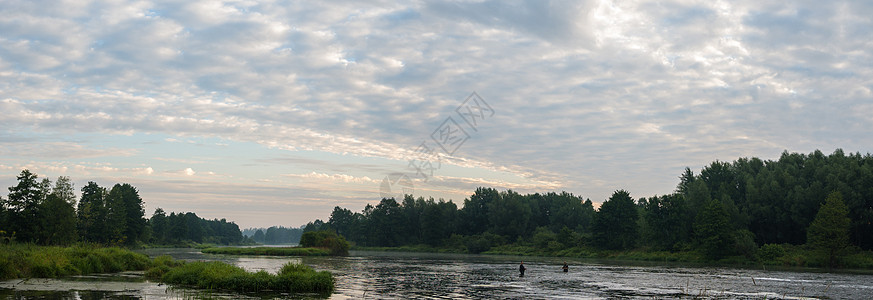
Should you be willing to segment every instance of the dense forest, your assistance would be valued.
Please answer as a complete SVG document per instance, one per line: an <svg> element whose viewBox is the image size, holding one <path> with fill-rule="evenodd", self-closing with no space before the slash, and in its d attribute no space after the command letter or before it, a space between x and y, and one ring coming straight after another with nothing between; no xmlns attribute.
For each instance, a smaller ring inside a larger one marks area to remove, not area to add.
<svg viewBox="0 0 873 300"><path fill-rule="evenodd" d="M53 183L47 178L40 180L37 175L25 169L17 176L18 184L10 188L7 198L0 197L0 236L3 240L48 245L66 245L77 242L132 246L144 244L158 244L162 245L183 244L189 242L223 244L236 244L244 241L238 225L224 219L205 220L192 213L172 213L168 215L158 207L150 220L144 217L144 204L136 188L129 184L115 184L110 190L92 182L81 188L81 198L77 201L73 185L68 177L60 177Z"/></svg>
<svg viewBox="0 0 873 300"><path fill-rule="evenodd" d="M478 188L460 207L451 201L406 197L398 202L394 198L383 199L375 206L368 204L360 213L336 206L327 222L317 220L307 226L306 231L330 228L360 246L395 246L424 244L437 247L461 248L467 252L478 253L499 245L524 244L545 248L584 247L613 250L644 249L664 251L697 251L713 259L734 255L755 256L759 249L774 250L770 245L803 245L808 243L837 249L835 254L848 249L873 249L873 157L857 153L847 155L840 149L828 156L817 150L807 155L785 152L775 161L756 158L741 158L731 163L716 161L705 167L697 174L686 168L674 193L634 200L626 190L618 190L596 210L590 200L569 193L521 194L510 190L500 191L490 188ZM839 241L831 245L819 245L823 241ZM821 227L810 226L817 222Z"/></svg>

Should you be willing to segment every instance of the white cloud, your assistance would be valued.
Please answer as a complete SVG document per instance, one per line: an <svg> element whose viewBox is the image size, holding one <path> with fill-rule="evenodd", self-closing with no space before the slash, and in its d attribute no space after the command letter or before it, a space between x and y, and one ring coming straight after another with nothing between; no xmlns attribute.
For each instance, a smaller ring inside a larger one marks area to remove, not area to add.
<svg viewBox="0 0 873 300"><path fill-rule="evenodd" d="M112 142L114 136L166 135L165 141L184 143L200 137L220 139L222 144L255 143L274 149L335 153L403 162L471 91L476 91L497 110L446 163L466 168L506 172L554 188L604 199L615 189L632 185L643 196L671 191L683 166L698 167L715 159L730 160L740 156L776 157L783 150L842 149L869 152L869 110L872 74L870 3L855 1L774 4L748 1L602 1L309 2L125 1L106 3L11 1L0 7L0 123L6 132L25 132L37 139L24 142L0 142L4 165L45 164L59 158L70 171L83 160L83 172L102 172L92 162L119 156L135 159L161 157L170 162L200 163L175 175L210 175L213 162L191 153L142 153L138 145L124 146ZM177 167L140 161L135 165L111 164L120 170L151 167L150 176L162 176ZM347 179L333 176L359 172L327 164L311 169L337 183ZM359 173L348 181L381 178L381 174ZM60 137L88 133L88 141L72 141ZM250 179L258 176L222 170L222 174ZM257 160L252 154L240 153L232 159ZM267 179L291 172L271 169ZM481 184L501 184L496 178L482 178ZM439 174L466 179L463 184L475 184L462 174Z"/></svg>
<svg viewBox="0 0 873 300"><path fill-rule="evenodd" d="M366 176L356 176L345 174L333 174L319 173L314 171L306 174L282 174L282 176L293 178L298 178L315 180L319 181L324 180L334 181L348 183L361 183L376 184L382 181L372 179Z"/></svg>

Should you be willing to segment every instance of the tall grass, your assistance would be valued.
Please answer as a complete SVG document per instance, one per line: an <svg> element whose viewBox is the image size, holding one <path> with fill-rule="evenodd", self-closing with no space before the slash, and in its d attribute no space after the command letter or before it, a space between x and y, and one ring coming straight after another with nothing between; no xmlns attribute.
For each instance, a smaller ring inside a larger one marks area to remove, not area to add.
<svg viewBox="0 0 873 300"><path fill-rule="evenodd" d="M249 272L239 267L227 263L216 261L209 262L189 262L170 267L157 264L145 274L153 278L159 275L161 281L170 284L174 284L212 290L226 290L238 292L264 292L268 291L302 293L328 293L334 290L334 280L331 274L325 271L317 272L308 266L289 263L283 266L275 275L265 271ZM152 271L159 268L167 270L166 272Z"/></svg>
<svg viewBox="0 0 873 300"><path fill-rule="evenodd" d="M327 249L317 248L289 247L255 247L251 248L229 247L215 247L211 248L201 249L201 253L218 254L243 255L260 255L283 256L326 256L331 254Z"/></svg>
<svg viewBox="0 0 873 300"><path fill-rule="evenodd" d="M30 244L9 244L0 246L0 280L19 278L54 278L95 273L107 273L134 270L144 270L151 265L149 258L145 255L118 248L108 248L86 245L79 245L70 247L48 246L38 246Z"/></svg>

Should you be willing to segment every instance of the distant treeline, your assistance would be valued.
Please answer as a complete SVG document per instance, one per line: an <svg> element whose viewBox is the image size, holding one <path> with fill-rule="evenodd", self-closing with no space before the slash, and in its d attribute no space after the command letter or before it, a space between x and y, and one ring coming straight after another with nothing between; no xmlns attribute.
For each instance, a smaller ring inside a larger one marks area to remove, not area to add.
<svg viewBox="0 0 873 300"><path fill-rule="evenodd" d="M590 200L569 193L521 194L510 190L498 191L492 188L478 188L459 208L451 201L417 198L408 195L398 203L395 199L383 199L375 206L368 204L360 213L336 206L327 223L317 220L307 226L307 230L331 228L360 246L394 246L424 244L439 247L457 247L476 253L505 244L530 244L548 248L589 247L604 249L644 249L675 251L699 251L714 259L737 254L753 257L760 246L784 244L798 245L826 240L845 241L831 246L844 250L851 248L869 250L873 247L873 157L857 153L847 155L840 149L825 156L819 150L807 155L784 152L777 161L754 158L741 158L731 163L716 161L705 167L696 175L687 167L674 194L635 199L626 190L618 190L596 210ZM825 219L813 230L810 226L817 217ZM831 208L822 210L826 198Z"/></svg>
<svg viewBox="0 0 873 300"><path fill-rule="evenodd" d="M303 228L288 228L280 226L275 226L267 228L249 228L242 231L243 235L257 243L270 245L283 244L299 244L303 232Z"/></svg>
<svg viewBox="0 0 873 300"><path fill-rule="evenodd" d="M229 245L242 243L244 239L238 225L232 222L227 222L225 218L209 220L198 217L195 213L190 212L184 213L171 213L168 215L159 207L148 221L152 231L151 244L168 245L183 243L187 241L202 243Z"/></svg>
<svg viewBox="0 0 873 300"><path fill-rule="evenodd" d="M77 201L73 185L68 177L59 177L54 184L47 178L39 180L37 175L26 169L17 176L18 184L10 188L7 198L0 197L0 237L6 242L12 241L50 245L65 245L77 242L85 242L109 245L168 244L191 242L225 244L237 244L244 240L237 224L223 220L206 220L198 217L193 213L172 213L168 216L159 207L151 219L144 218L143 202L136 188L129 184L116 184L109 190L92 181L81 189L81 198Z"/></svg>

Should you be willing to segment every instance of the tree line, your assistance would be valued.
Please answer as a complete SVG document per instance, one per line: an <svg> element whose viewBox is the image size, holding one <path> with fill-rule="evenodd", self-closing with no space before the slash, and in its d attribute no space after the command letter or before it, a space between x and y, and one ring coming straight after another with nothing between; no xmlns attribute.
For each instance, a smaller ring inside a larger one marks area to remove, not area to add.
<svg viewBox="0 0 873 300"><path fill-rule="evenodd" d="M327 222L317 220L307 225L307 230L330 228L360 246L394 246L424 244L440 247L460 247L469 252L481 252L498 245L526 243L548 248L581 247L622 250L639 248L669 251L699 251L714 259L732 255L752 256L764 245L802 245L819 241L823 235L831 234L832 239L845 240L838 248L873 249L873 156L856 153L847 155L839 149L828 156L817 150L808 154L783 152L779 160L764 160L757 158L741 158L731 162L714 161L697 174L686 168L675 191L670 194L635 199L625 190L617 190L596 210L590 200L569 193L521 194L511 190L502 191L483 187L476 189L460 208L451 201L418 198L408 195L398 202L394 198L383 199L375 206L368 204L360 213L336 206ZM827 209L844 213L829 213L831 220L818 222L824 224L845 224L822 230L811 225L825 204L832 202L831 207L843 205L846 209Z"/></svg>
<svg viewBox="0 0 873 300"><path fill-rule="evenodd" d="M65 245L77 242L130 246L145 243L169 244L189 241L201 243L235 244L244 240L237 225L224 219L206 220L198 217L193 213L172 213L168 216L161 208L157 209L151 219L144 218L144 204L135 187L129 184L116 184L109 189L92 182L81 188L81 196L78 200L70 177L60 176L53 184L49 178L39 179L37 175L25 169L17 176L18 184L8 188L9 192L6 198L0 197L0 236L3 240L50 245Z"/></svg>
<svg viewBox="0 0 873 300"><path fill-rule="evenodd" d="M299 244L303 233L303 228L289 228L281 226L273 226L268 228L249 228L242 231L242 234L246 237L257 243L270 245L287 244Z"/></svg>

